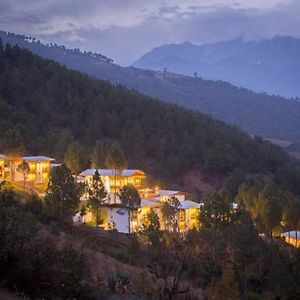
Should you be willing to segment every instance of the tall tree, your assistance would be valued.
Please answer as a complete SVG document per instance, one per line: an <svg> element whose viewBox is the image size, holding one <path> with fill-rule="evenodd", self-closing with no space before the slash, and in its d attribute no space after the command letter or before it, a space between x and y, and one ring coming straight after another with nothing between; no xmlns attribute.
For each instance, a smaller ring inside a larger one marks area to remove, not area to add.
<svg viewBox="0 0 300 300"><path fill-rule="evenodd" d="M121 176L122 172L127 166L127 161L122 149L119 143L114 143L108 151L105 163L106 167L113 170L114 174L114 200L116 203L117 187L117 176Z"/></svg>
<svg viewBox="0 0 300 300"><path fill-rule="evenodd" d="M285 225L288 229L289 231L291 230L295 230L296 236L296 243L297 245L298 238L297 231L299 230L300 226L300 197L295 197L297 198L291 198L288 203L284 208L283 211L283 217Z"/></svg>
<svg viewBox="0 0 300 300"><path fill-rule="evenodd" d="M79 185L75 182L71 172L64 163L62 166L56 167L52 169L48 186L45 197L45 202L49 215L57 219L64 225L65 221L69 221L74 214L79 205L80 199L80 189Z"/></svg>
<svg viewBox="0 0 300 300"><path fill-rule="evenodd" d="M91 166L91 167L96 169L101 168L103 168L105 165L105 151L103 143L100 143L102 142L98 140L95 145L90 156Z"/></svg>
<svg viewBox="0 0 300 300"><path fill-rule="evenodd" d="M217 231L222 231L228 224L231 216L230 209L230 203L229 203L218 193L214 193L205 203L203 207L201 208L199 218L201 223L204 227L213 229Z"/></svg>
<svg viewBox="0 0 300 300"><path fill-rule="evenodd" d="M140 231L141 235L146 237L147 241L152 245L154 245L158 244L161 237L160 224L159 217L155 211L151 208L150 210L144 218L143 221L142 227Z"/></svg>
<svg viewBox="0 0 300 300"><path fill-rule="evenodd" d="M96 211L96 229L98 229L99 219L99 210L100 208L103 204L105 200L104 200L107 194L100 176L98 170L96 170L91 182L87 185L86 190L87 195L88 199L88 203L91 205L92 209Z"/></svg>
<svg viewBox="0 0 300 300"><path fill-rule="evenodd" d="M83 149L81 145L75 142L69 145L67 150L65 154L64 161L66 165L72 173L76 176L78 175L81 170L85 167L86 161L85 154Z"/></svg>
<svg viewBox="0 0 300 300"><path fill-rule="evenodd" d="M27 177L30 172L30 168L28 163L24 160L23 159L22 163L17 166L17 171L20 172L23 176L23 189L25 192L25 186Z"/></svg>
<svg viewBox="0 0 300 300"><path fill-rule="evenodd" d="M246 282L247 276L246 271L248 267L252 264L257 262L257 258L261 255L260 248L260 240L257 232L255 228L252 220L249 214L245 211L239 209L235 212L234 219L227 228L226 237L227 235L228 244L227 246L232 257L232 264L236 279L238 283L240 295L240 299L246 299Z"/></svg>
<svg viewBox="0 0 300 300"><path fill-rule="evenodd" d="M175 197L171 197L163 203L161 210L161 211L165 226L165 230L170 230L174 231L174 232L178 230L178 215L180 207L180 201Z"/></svg>
<svg viewBox="0 0 300 300"><path fill-rule="evenodd" d="M260 193L257 201L260 212L259 217L260 215L260 221L264 228L267 234L269 234L272 238L273 234L273 230L277 227L279 227L282 219L282 208L280 204L280 192L277 188L273 182L268 182Z"/></svg>
<svg viewBox="0 0 300 300"><path fill-rule="evenodd" d="M131 215L132 211L140 207L141 201L141 199L138 190L131 184L129 184L122 187L119 194L120 200L123 206L127 208L128 208L128 228L130 234L131 232Z"/></svg>

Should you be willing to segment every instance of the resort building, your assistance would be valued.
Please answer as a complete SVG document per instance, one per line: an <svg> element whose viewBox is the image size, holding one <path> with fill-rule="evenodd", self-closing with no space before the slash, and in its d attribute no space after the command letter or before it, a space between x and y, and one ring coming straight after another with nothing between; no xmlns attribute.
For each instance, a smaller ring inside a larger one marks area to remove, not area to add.
<svg viewBox="0 0 300 300"><path fill-rule="evenodd" d="M146 177L144 172L140 170L134 169L130 169L119 171L114 170L110 169L87 169L79 174L79 178L88 184L92 179L95 174L96 170L97 170L105 187L105 188L108 193L113 192L118 192L125 185L129 184L133 184L138 190L142 188L143 181Z"/></svg>
<svg viewBox="0 0 300 300"><path fill-rule="evenodd" d="M104 204L101 206L99 214L99 226L106 230L110 230L114 229L123 233L135 232L141 230L147 219L148 215L152 209L158 215L160 222L160 226L162 230L168 230L163 221L163 217L161 209L164 204L173 197L176 197L180 204L176 218L178 227L175 231L184 232L190 229L197 228L199 225L198 217L200 209L200 204L186 199L187 194L179 191L152 189L143 187L143 179L146 177L144 172L140 170L124 170L116 175L114 170L98 169L99 174L106 190L107 196L104 200ZM133 184L139 192L141 197L141 203L139 207L131 212L129 221L129 212L127 208L123 207L117 193L121 190L119 189L128 184ZM96 169L88 169L79 174L79 180L87 184L91 183L93 176L95 175ZM92 222L93 218L91 210L85 217L85 222ZM80 222L80 216L75 216L74 221L78 220ZM87 201L86 195L84 195L81 201Z"/></svg>
<svg viewBox="0 0 300 300"><path fill-rule="evenodd" d="M294 246L295 247L300 248L300 231L288 231L290 232L285 232L281 234L285 241L286 242Z"/></svg>
<svg viewBox="0 0 300 300"><path fill-rule="evenodd" d="M26 183L33 187L45 185L48 183L50 175L50 164L54 159L44 156L34 156L18 157L14 157L6 156L0 153L0 180L4 180L16 184L23 183L24 178L22 173L18 171L18 167L22 162L23 160L28 163L29 168L29 172L26 176Z"/></svg>

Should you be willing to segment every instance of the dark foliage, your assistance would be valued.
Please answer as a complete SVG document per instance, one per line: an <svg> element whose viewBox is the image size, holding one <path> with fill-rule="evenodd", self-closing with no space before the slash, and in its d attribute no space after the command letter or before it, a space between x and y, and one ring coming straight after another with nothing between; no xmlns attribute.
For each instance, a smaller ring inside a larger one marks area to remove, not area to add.
<svg viewBox="0 0 300 300"><path fill-rule="evenodd" d="M83 54L75 50L69 50L62 46L52 45L46 45L31 42L23 36L0 32L0 36L6 42L19 45L45 58L52 59L73 69L87 73L98 78L108 80L114 84L121 84L150 96L155 97L170 103L176 103L191 109L205 113L231 124L235 125L250 133L262 136L294 141L300 141L300 131L295 129L300 128L300 103L294 100L289 100L276 96L269 96L262 93L258 94L243 88L239 88L222 81L205 80L200 77L191 77L165 72L158 72L133 68L126 68L95 58L88 54ZM137 129L136 136L141 133L134 122L127 126L131 129ZM296 88L297 83L289 81L288 84ZM113 114L109 119L112 123L117 115ZM46 77L42 76L37 81L41 81ZM275 79L282 78L279 74ZM170 161L176 159L170 156ZM295 81L299 77L294 75ZM128 136L133 134L129 131ZM125 140L127 135L123 135Z"/></svg>
<svg viewBox="0 0 300 300"><path fill-rule="evenodd" d="M253 172L273 173L293 169L292 180L298 174L295 165L289 168L289 158L277 147L259 138L253 139L238 129L199 113L188 111L175 105L165 104L119 86L113 86L107 82L92 79L87 76L60 66L52 61L42 59L16 46L7 45L0 53L0 123L3 133L0 139L0 149L7 152L14 151L15 148L26 147L28 153L34 154L39 153L54 156L59 159L63 158L69 143L76 141L88 149L92 149L98 139L111 145L116 140L121 143L130 164L134 163L136 168L143 168L148 172L161 177L180 175L185 169L200 168L212 173L227 174L237 168L246 173Z"/></svg>

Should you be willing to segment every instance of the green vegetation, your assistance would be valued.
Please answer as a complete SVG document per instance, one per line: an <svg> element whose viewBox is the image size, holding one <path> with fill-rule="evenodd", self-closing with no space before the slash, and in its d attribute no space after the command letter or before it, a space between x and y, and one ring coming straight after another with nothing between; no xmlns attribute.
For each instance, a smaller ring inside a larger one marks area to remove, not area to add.
<svg viewBox="0 0 300 300"><path fill-rule="evenodd" d="M140 232L127 236L114 232L104 232L100 229L96 231L84 225L79 227L69 224L70 218L79 207L79 203L74 201L80 194L68 169L63 165L54 169L44 202L35 196L18 196L2 184L0 194L0 283L4 288L22 293L30 298L59 299L107 299L110 295L125 294L131 297L136 296L142 299L178 299L182 295L190 298L193 294L202 293L204 298L231 299L298 299L300 295L299 283L300 250L287 245L283 241L272 238L272 233L276 232L278 226L283 226L280 221L283 216L287 227L292 226L299 229L300 211L299 198L289 198L291 202L286 206L286 192L277 189L272 182L268 183L250 181L240 185L235 196L223 189L209 198L200 212L201 229L191 230L183 237L176 232L161 231L157 214L152 209L145 219L143 228ZM121 192L122 205L135 209L139 203L136 193L127 186ZM112 269L119 271L109 272L100 272L98 264L107 260ZM232 210L230 200L233 195L239 203L239 208ZM271 238L259 236L258 231L270 234ZM175 213L168 208L170 219L175 220ZM94 186L100 193L103 189L103 185ZM102 252L101 261L95 258ZM176 205L175 199L167 205ZM129 267L125 270L119 267L124 268L124 262ZM113 256L116 260L112 260L108 257ZM99 281L107 283L99 285ZM295 206L295 211L289 209Z"/></svg>
<svg viewBox="0 0 300 300"><path fill-rule="evenodd" d="M235 128L204 115L175 106L157 101L119 86L113 86L107 82L92 79L87 76L60 66L54 62L42 59L25 50L7 45L0 55L1 72L0 77L0 123L3 133L0 139L0 149L4 152L14 152L25 148L28 153L42 153L62 160L70 144L75 142L84 149L86 164L88 164L89 154L99 139L107 150L117 141L121 144L130 165L143 169L157 177L166 180L171 177L180 176L187 170L195 169L205 171L209 174L225 175L237 169L245 173L262 173L274 176L277 183L284 185L294 193L299 193L298 177L300 177L299 164L290 160L281 149L259 138L252 138Z"/></svg>
<svg viewBox="0 0 300 300"><path fill-rule="evenodd" d="M126 68L94 58L89 54L82 54L76 49L67 49L63 46L51 45L46 46L41 43L29 41L23 36L0 31L0 36L5 42L18 45L28 49L38 55L58 62L68 67L91 75L100 79L108 80L114 84L121 84L127 87L169 103L176 103L183 106L209 115L239 127L251 134L256 134L260 136L300 142L300 131L295 129L300 128L300 101L290 100L276 96L270 96L263 93L255 93L243 88L236 87L226 82L220 81L205 80L200 77L190 77L167 72L158 72L133 68ZM128 136L132 135L133 129L136 134L140 134L140 129L132 122ZM288 84L294 88L298 84L289 80ZM141 151L134 145L135 152ZM126 142L127 133L123 136ZM281 74L275 78L282 78ZM115 113L112 118L116 117Z"/></svg>
<svg viewBox="0 0 300 300"><path fill-rule="evenodd" d="M120 189L119 195L121 203L124 207L128 208L128 229L130 234L131 232L131 228L130 224L131 216L132 211L135 210L140 207L141 203L141 199L138 191L133 184L129 184L124 186Z"/></svg>
<svg viewBox="0 0 300 300"><path fill-rule="evenodd" d="M105 200L104 200L107 195L103 183L99 174L98 170L96 170L94 175L90 184L86 186L86 190L88 205L90 205L93 210L96 211L96 218L95 220L97 230L100 222L99 214L99 210L104 203Z"/></svg>
<svg viewBox="0 0 300 300"><path fill-rule="evenodd" d="M30 168L28 163L24 160L23 159L22 163L17 166L17 171L21 173L23 176L23 189L25 192L25 186L27 177L30 171Z"/></svg>
<svg viewBox="0 0 300 300"><path fill-rule="evenodd" d="M41 233L42 227L40 223L34 218L36 212L30 201L25 208L16 194L9 190L4 189L0 193L0 278L1 286L17 291L24 294L32 299L36 299L40 298L47 299L96 299L89 296L91 291L89 283L90 277L87 262L83 253L74 249L71 245L66 245L59 247L57 246L52 236ZM29 209L35 212L34 214L30 214Z"/></svg>
<svg viewBox="0 0 300 300"><path fill-rule="evenodd" d="M80 199L80 186L75 182L70 170L63 164L62 166L58 167L52 169L50 179L47 190L45 196L45 204L47 209L47 213L54 219L58 219L63 226L67 222L72 222L71 216L73 217L77 208L78 208Z"/></svg>

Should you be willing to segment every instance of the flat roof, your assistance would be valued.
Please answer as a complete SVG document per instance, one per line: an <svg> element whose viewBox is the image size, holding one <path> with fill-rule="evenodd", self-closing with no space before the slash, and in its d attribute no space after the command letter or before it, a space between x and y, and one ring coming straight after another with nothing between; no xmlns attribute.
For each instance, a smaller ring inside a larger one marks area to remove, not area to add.
<svg viewBox="0 0 300 300"><path fill-rule="evenodd" d="M41 162L44 161L54 161L55 159L49 157L43 156L26 156L21 158L24 159L22 160L29 161Z"/></svg>
<svg viewBox="0 0 300 300"><path fill-rule="evenodd" d="M78 175L83 176L91 176L95 175L96 170L98 170L98 173L102 176L114 176L115 174L115 170L111 169L87 169L85 170ZM145 176L145 174L143 171L136 169L125 169L124 171L123 169L120 175L125 177L132 176L136 174L138 175Z"/></svg>

